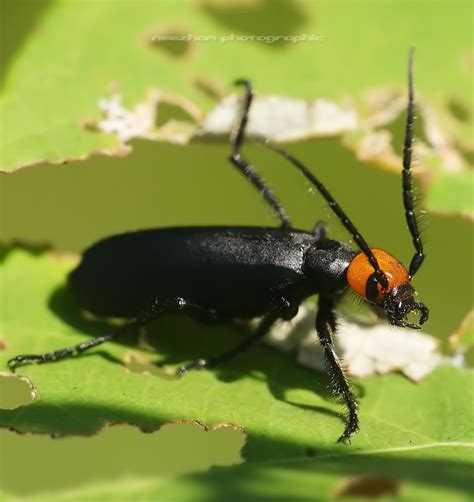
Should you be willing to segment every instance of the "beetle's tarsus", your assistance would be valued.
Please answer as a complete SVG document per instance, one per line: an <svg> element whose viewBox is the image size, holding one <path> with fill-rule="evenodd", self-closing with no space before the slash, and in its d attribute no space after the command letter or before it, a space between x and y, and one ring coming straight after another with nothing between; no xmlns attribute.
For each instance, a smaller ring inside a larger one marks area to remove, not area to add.
<svg viewBox="0 0 474 502"><path fill-rule="evenodd" d="M186 373L191 370L201 370L209 367L208 365L208 361L205 359L199 359L197 360L187 364L180 367L176 370L175 375L179 377L183 376Z"/></svg>
<svg viewBox="0 0 474 502"><path fill-rule="evenodd" d="M338 438L337 442L340 443L351 445L352 445L352 443L351 438L352 434L348 434L345 432Z"/></svg>
<svg viewBox="0 0 474 502"><path fill-rule="evenodd" d="M343 434L339 437L338 442L346 443L351 444L351 437L355 436L359 431L358 420L357 413L351 412L349 416L347 424Z"/></svg>
<svg viewBox="0 0 474 502"><path fill-rule="evenodd" d="M19 355L7 361L8 367L9 365L10 370L14 371L17 367L27 364L34 363L39 364L43 362L43 357L38 355Z"/></svg>

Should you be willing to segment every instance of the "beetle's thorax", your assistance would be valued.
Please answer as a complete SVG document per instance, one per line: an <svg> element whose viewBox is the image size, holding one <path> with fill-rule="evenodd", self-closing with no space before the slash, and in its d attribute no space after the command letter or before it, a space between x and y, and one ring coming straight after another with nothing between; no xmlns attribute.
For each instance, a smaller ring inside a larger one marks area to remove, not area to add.
<svg viewBox="0 0 474 502"><path fill-rule="evenodd" d="M331 293L344 290L347 286L346 271L355 254L353 250L344 244L338 241L330 239L322 239L315 242L307 251L304 258L303 271L306 277L314 284L316 293Z"/></svg>

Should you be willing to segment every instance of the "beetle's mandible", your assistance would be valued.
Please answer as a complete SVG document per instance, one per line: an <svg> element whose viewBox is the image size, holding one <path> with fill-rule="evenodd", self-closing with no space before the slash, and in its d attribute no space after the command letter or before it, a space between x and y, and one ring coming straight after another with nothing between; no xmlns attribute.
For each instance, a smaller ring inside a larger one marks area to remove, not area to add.
<svg viewBox="0 0 474 502"><path fill-rule="evenodd" d="M281 220L280 228L248 227L190 227L147 230L113 236L100 241L84 252L82 262L69 276L69 286L80 307L98 316L132 318L131 322L110 334L88 340L75 346L39 355L19 355L9 361L10 368L28 362L42 363L55 361L117 338L129 329L142 326L166 313L181 312L201 320L225 320L260 317L260 322L254 333L225 352L184 365L177 372L182 375L188 370L212 367L235 356L263 337L277 319L289 320L295 316L301 303L311 295L318 294L318 307L315 325L335 390L348 408L345 428L340 439L348 439L358 431L358 406L332 344L336 328L335 306L347 287L385 313L391 324L417 329L428 319L428 309L416 299L411 280L423 262L424 253L414 209L411 182L411 161L414 115L413 48L410 53L408 77L409 89L406 129L403 154L402 189L406 220L413 240L415 252L408 270L386 251L370 247L347 215L325 187L307 167L285 150L267 141L265 145L284 158L311 181L352 236L360 250L354 251L347 244L328 238L324 224L319 223L311 232L294 229L286 211L266 182L241 154L245 131L253 96L250 82L246 80L237 81L246 88L243 113L232 142L231 163L254 185ZM407 315L412 312L419 312L419 323L408 322Z"/></svg>

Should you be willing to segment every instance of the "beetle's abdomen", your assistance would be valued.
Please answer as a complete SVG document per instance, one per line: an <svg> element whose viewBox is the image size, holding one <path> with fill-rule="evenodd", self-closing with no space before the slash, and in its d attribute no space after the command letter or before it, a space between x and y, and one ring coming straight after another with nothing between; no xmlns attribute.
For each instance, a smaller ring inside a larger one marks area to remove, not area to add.
<svg viewBox="0 0 474 502"><path fill-rule="evenodd" d="M302 269L304 253L315 239L312 235L303 232L253 227L192 227L142 231L114 236L98 242L85 252L81 264L69 275L69 283L73 294L81 307L97 315L124 317L135 317L155 298L181 297L228 317L249 317L262 314L277 291L303 279Z"/></svg>

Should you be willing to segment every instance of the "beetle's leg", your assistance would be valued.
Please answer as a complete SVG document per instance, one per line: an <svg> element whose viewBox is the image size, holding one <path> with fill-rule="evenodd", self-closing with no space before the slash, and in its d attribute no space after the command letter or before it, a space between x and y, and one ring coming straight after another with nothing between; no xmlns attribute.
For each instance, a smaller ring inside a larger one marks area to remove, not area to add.
<svg viewBox="0 0 474 502"><path fill-rule="evenodd" d="M179 368L176 373L179 377L190 370L197 370L207 368L212 368L223 362L230 360L240 353L246 350L253 344L261 339L267 334L274 322L280 318L290 319L296 315L298 308L290 305L286 300L282 299L273 304L269 310L262 318L254 333L243 340L240 343L224 352L206 359L200 359L184 365Z"/></svg>
<svg viewBox="0 0 474 502"><path fill-rule="evenodd" d="M327 228L325 223L320 221L321 222L317 222L312 231L313 236L315 237L315 241L318 241L327 237Z"/></svg>
<svg viewBox="0 0 474 502"><path fill-rule="evenodd" d="M62 359L78 354L103 343L116 339L132 329L143 326L164 313L179 312L183 311L200 318L213 319L215 318L213 311L204 308L190 302L180 297L175 297L166 299L154 299L147 308L143 310L136 320L118 328L115 332L87 340L79 344L69 347L38 355L25 354L16 356L8 361L8 364L12 370L17 366L27 363L35 363L39 364L56 361Z"/></svg>
<svg viewBox="0 0 474 502"><path fill-rule="evenodd" d="M286 211L264 179L259 174L254 167L247 163L243 158L241 154L241 148L243 144L245 135L245 130L248 120L249 112L253 97L251 82L247 80L239 80L235 83L245 85L246 90L244 106L242 116L237 131L232 140L232 152L229 159L235 167L237 167L242 173L259 191L266 201L277 214L282 223L282 227L291 228L291 222Z"/></svg>
<svg viewBox="0 0 474 502"><path fill-rule="evenodd" d="M210 357L206 359L200 359L184 365L179 368L176 372L177 376L181 376L189 370L197 370L207 368L212 368L223 362L228 361L247 349L256 342L265 336L274 322L278 319L279 315L271 313L273 314L268 314L263 317L255 332L251 335L247 337L237 345L226 351L215 356Z"/></svg>
<svg viewBox="0 0 474 502"><path fill-rule="evenodd" d="M38 355L25 354L16 356L8 361L9 366L13 371L16 366L29 363L35 363L40 364L60 360L83 352L98 345L114 339L121 335L130 328L140 324L132 322L116 330L114 333L93 338L79 344L69 347L46 353Z"/></svg>
<svg viewBox="0 0 474 502"><path fill-rule="evenodd" d="M352 392L338 357L334 350L332 337L335 332L336 324L334 312L333 310L335 301L332 297L320 295L318 303L318 310L316 320L316 328L319 339L324 350L325 359L329 369L330 377L336 393L342 398L348 409L348 413L345 430L339 439L340 442L346 440L359 431L358 422L357 401Z"/></svg>

